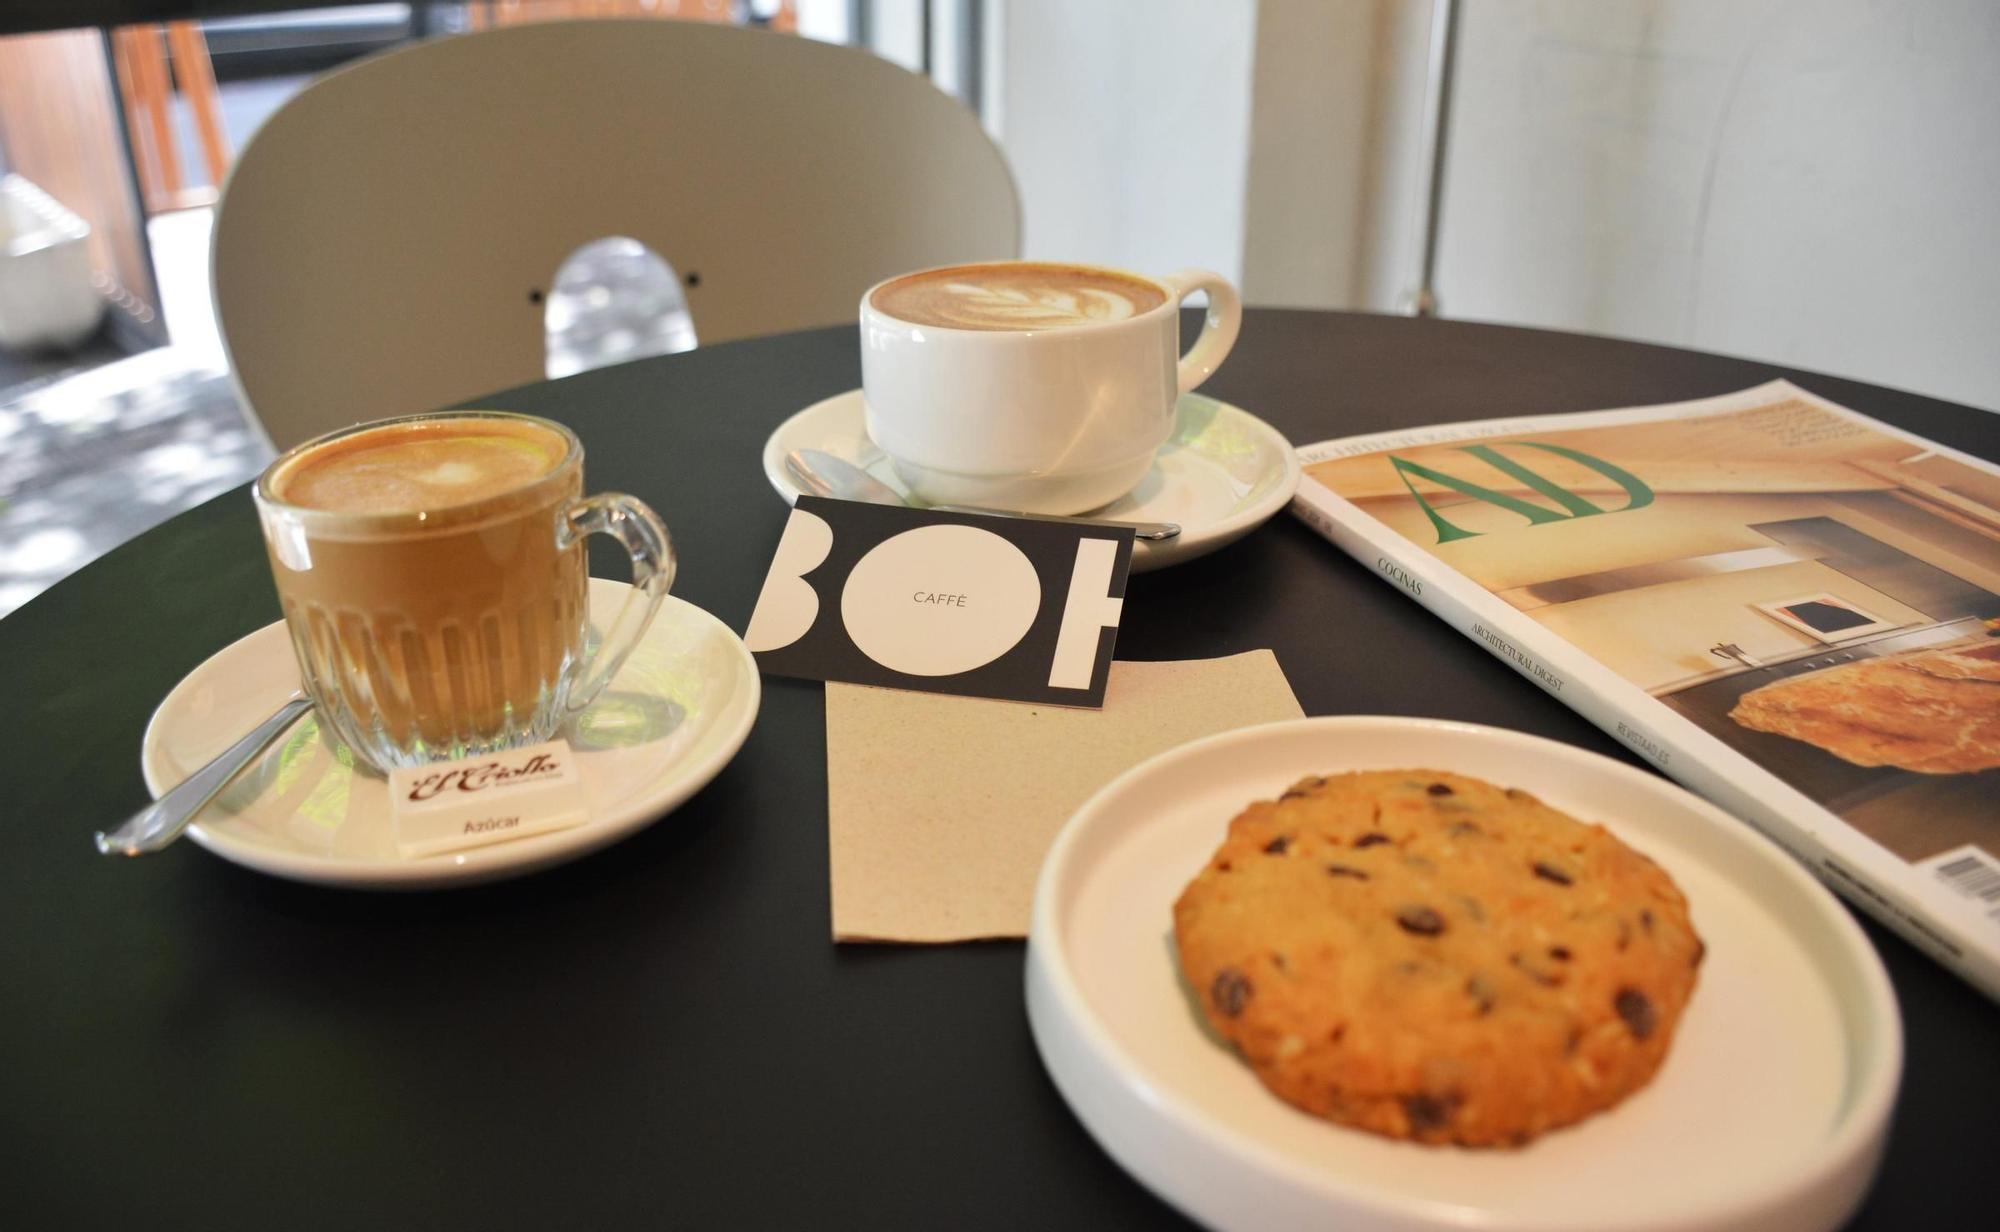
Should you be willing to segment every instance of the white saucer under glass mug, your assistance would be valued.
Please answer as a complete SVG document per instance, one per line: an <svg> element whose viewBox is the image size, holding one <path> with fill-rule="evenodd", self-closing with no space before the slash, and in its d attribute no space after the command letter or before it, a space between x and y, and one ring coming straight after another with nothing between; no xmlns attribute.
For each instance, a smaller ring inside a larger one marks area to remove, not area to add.
<svg viewBox="0 0 2000 1232"><path fill-rule="evenodd" d="M647 505L625 494L582 495L583 445L569 429L553 421L505 412L467 411L414 416L354 426L307 442L283 454L258 478L255 496L276 585L304 685L322 721L366 764L380 771L484 753L548 740L607 685L651 621L674 576L675 558L666 529ZM631 557L634 587L595 651L587 651L588 583L583 538L603 532L619 540ZM360 455L391 460L376 467L353 465L355 489L307 488L332 460Z"/></svg>
<svg viewBox="0 0 2000 1232"><path fill-rule="evenodd" d="M1155 278L1097 266L1050 262L986 262L908 273L871 287L859 304L866 429L914 496L929 503L976 505L1052 514L1074 514L1101 507L1129 492L1144 478L1174 427L1177 396L1203 383L1232 348L1242 320L1239 297L1230 283L1217 274L1191 270ZM1209 297L1202 331L1184 358L1179 351L1181 301L1199 290Z"/></svg>

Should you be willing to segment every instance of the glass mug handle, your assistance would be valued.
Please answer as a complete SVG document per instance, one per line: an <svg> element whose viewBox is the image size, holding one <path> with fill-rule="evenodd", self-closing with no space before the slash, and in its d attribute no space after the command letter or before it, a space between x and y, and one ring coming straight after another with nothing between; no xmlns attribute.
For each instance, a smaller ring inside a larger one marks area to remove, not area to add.
<svg viewBox="0 0 2000 1232"><path fill-rule="evenodd" d="M1242 311L1240 298L1235 288L1220 275L1206 270L1187 269L1157 279L1173 292L1178 303L1197 290L1207 292L1208 300L1202 330L1193 347L1177 362L1178 390L1185 394L1199 386L1215 371L1232 348L1240 330Z"/></svg>
<svg viewBox="0 0 2000 1232"><path fill-rule="evenodd" d="M629 554L633 573L633 586L595 653L584 662L580 675L569 691L566 713L573 715L588 706L614 677L650 623L670 587L676 571L676 559L667 530L655 513L639 499L619 493L605 493L573 501L559 516L555 531L558 550L567 550L592 533L605 533L619 540Z"/></svg>

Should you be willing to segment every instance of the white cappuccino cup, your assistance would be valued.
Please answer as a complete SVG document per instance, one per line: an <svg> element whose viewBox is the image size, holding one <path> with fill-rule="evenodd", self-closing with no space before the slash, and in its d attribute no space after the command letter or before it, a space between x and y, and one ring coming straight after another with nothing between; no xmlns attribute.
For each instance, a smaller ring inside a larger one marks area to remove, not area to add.
<svg viewBox="0 0 2000 1232"><path fill-rule="evenodd" d="M901 275L874 286L860 300L860 325L866 429L914 495L928 503L977 505L1049 514L1079 513L1108 504L1137 487L1173 430L1178 396L1202 383L1224 359L1239 332L1242 306L1234 287L1219 275L1194 269L1156 278L1082 264L1015 261L959 265ZM1208 293L1203 331L1184 358L1179 352L1179 308L1197 290Z"/></svg>

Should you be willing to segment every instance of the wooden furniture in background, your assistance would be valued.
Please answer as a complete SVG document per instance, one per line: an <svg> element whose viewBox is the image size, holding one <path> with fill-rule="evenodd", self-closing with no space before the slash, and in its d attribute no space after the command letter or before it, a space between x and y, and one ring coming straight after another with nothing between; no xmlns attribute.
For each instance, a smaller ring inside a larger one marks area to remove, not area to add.
<svg viewBox="0 0 2000 1232"><path fill-rule="evenodd" d="M111 329L124 345L136 350L165 341L140 204L133 190L102 34L91 29L0 37L0 144L12 169L28 177L91 225L89 245L95 279L112 306Z"/></svg>
<svg viewBox="0 0 2000 1232"><path fill-rule="evenodd" d="M217 90L205 38L197 24L179 20L163 27L152 25L123 26L111 31L112 46L134 163L149 214L213 203L228 169L229 154L221 120ZM190 104L208 178L208 184L189 186L184 179L171 118L171 101L176 88Z"/></svg>

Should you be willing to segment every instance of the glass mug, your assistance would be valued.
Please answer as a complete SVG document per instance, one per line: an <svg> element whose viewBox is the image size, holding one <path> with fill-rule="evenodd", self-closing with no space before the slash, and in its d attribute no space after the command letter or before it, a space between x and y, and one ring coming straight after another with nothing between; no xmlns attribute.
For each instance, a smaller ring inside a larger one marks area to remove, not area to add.
<svg viewBox="0 0 2000 1232"><path fill-rule="evenodd" d="M621 493L582 497L583 448L571 430L549 420L506 412L463 411L404 417L347 428L298 445L275 460L256 481L255 496L273 574L304 684L321 720L363 761L382 771L541 742L592 701L616 673L654 616L674 577L675 558L666 528L645 504ZM582 538L600 531L619 539L631 557L634 587L594 654L586 652L588 580Z"/></svg>

